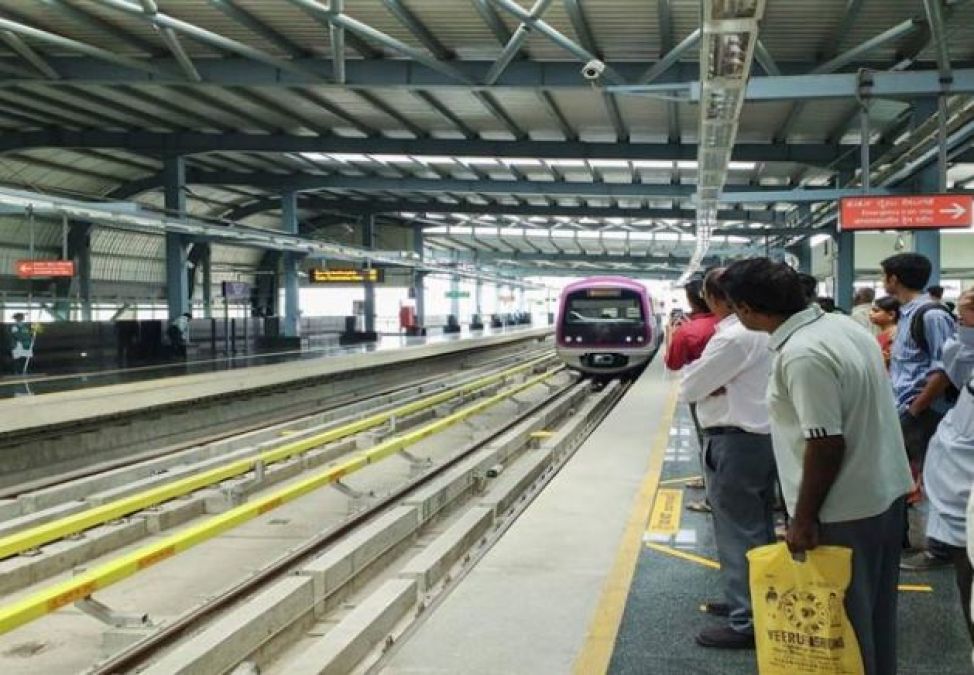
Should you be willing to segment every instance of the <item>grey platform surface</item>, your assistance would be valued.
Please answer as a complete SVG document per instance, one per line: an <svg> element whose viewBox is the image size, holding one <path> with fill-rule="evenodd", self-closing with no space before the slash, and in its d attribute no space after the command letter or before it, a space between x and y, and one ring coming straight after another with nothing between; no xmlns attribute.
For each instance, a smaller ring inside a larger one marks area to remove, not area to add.
<svg viewBox="0 0 974 675"><path fill-rule="evenodd" d="M375 345L363 345L318 353L317 358L305 358L272 364L166 377L102 386L95 379L91 388L74 389L36 396L24 396L0 400L0 433L74 421L166 404L279 384L306 377L320 376L392 364L412 359L457 352L475 347L502 344L534 336L539 337L549 334L552 329L527 327L490 331L479 334L438 335L427 338L388 338Z"/></svg>
<svg viewBox="0 0 974 675"><path fill-rule="evenodd" d="M426 673L501 674L569 673L588 631L607 576L616 558L619 544L649 464L651 443L670 388L658 361L643 374L624 399L509 531L405 643L380 672L397 675Z"/></svg>
<svg viewBox="0 0 974 675"><path fill-rule="evenodd" d="M640 555L609 671L614 675L725 675L757 673L753 651L726 652L703 649L695 645L694 636L697 631L717 620L699 612L699 604L709 600L721 600L717 570L678 558L644 547ZM939 570L922 574L902 573L901 584L927 584L933 586L933 593L901 592L899 599L899 672L908 675L960 675L974 672L971 662L971 645L964 628L952 570ZM662 479L669 480L700 474L699 453L689 414L684 406L677 407ZM678 538L671 542L674 547L711 559L716 559L716 550L709 516L683 510ZM686 489L683 502L703 497L702 491Z"/></svg>

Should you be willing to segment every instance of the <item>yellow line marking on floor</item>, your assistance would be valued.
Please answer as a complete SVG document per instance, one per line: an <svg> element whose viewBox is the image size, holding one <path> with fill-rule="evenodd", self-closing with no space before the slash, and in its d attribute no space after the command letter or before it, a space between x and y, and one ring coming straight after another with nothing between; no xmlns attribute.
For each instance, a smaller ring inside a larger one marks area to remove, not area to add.
<svg viewBox="0 0 974 675"><path fill-rule="evenodd" d="M633 506L616 558L603 586L599 601L584 642L573 666L573 672L577 675L594 675L607 672L615 646L617 636L641 548L643 531L650 514L662 471L666 449L676 405L678 380L668 382L670 389L652 445L650 464Z"/></svg>
<svg viewBox="0 0 974 675"><path fill-rule="evenodd" d="M659 481L659 485L664 486L668 485L681 484L690 482L703 478L699 475L694 476L690 476L670 479Z"/></svg>
<svg viewBox="0 0 974 675"><path fill-rule="evenodd" d="M667 546L650 542L646 543L646 547L659 552L713 569L720 569L720 565L717 561L691 553Z"/></svg>
<svg viewBox="0 0 974 675"><path fill-rule="evenodd" d="M714 569L720 569L720 565L718 561L660 544L652 543L646 543L646 547L656 551L705 566ZM933 592L933 587L929 585L917 584L900 584L897 589L901 592L922 592L926 593Z"/></svg>
<svg viewBox="0 0 974 675"><path fill-rule="evenodd" d="M902 592L933 592L933 587L929 585L901 584L898 586L898 590Z"/></svg>
<svg viewBox="0 0 974 675"><path fill-rule="evenodd" d="M646 532L648 535L667 536L675 535L680 530L683 491L679 489L658 489L650 519Z"/></svg>
<svg viewBox="0 0 974 675"><path fill-rule="evenodd" d="M545 439L553 436L555 432L546 430L541 430L533 432L528 436L533 439Z"/></svg>

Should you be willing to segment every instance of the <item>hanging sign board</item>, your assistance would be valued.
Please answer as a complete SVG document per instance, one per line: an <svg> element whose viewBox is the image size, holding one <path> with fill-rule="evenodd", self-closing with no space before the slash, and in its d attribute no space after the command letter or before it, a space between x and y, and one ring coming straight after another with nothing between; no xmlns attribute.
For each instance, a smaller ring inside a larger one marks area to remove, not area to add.
<svg viewBox="0 0 974 675"><path fill-rule="evenodd" d="M15 269L17 276L24 279L28 278L49 277L73 277L75 274L75 265L73 260L33 260L23 259L15 261Z"/></svg>
<svg viewBox="0 0 974 675"><path fill-rule="evenodd" d="M381 283L384 279L384 270L379 268L359 269L331 269L311 268L309 272L309 282L317 284L352 284L368 282Z"/></svg>
<svg viewBox="0 0 974 675"><path fill-rule="evenodd" d="M845 197L840 200L839 230L845 231L892 230L912 230L954 228L971 228L974 224L974 195L954 194L929 194L921 195Z"/></svg>
<svg viewBox="0 0 974 675"><path fill-rule="evenodd" d="M444 295L448 299L464 299L470 297L470 291L446 291Z"/></svg>

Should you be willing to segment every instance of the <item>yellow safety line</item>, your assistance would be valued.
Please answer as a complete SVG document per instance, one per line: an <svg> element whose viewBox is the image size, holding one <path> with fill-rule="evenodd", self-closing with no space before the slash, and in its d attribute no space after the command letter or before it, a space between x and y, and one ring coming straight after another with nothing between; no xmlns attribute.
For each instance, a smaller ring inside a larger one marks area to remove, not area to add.
<svg viewBox="0 0 974 675"><path fill-rule="evenodd" d="M679 558L705 566L714 569L720 569L720 565L717 561L701 556L667 546L654 543L647 543L646 547L671 556Z"/></svg>
<svg viewBox="0 0 974 675"><path fill-rule="evenodd" d="M654 543L647 543L646 547L660 552L714 569L720 569L720 565L717 561L701 556L667 546ZM897 589L901 592L933 592L933 587L929 585L915 584L899 584Z"/></svg>
<svg viewBox="0 0 974 675"><path fill-rule="evenodd" d="M686 483L695 480L702 478L699 474L695 476L690 476L670 479L659 481L659 485L663 486L670 485Z"/></svg>
<svg viewBox="0 0 974 675"><path fill-rule="evenodd" d="M593 675L606 672L612 655L639 554L644 529L649 518L662 469L671 424L676 404L677 382L673 380L670 384L670 393L659 421L651 452L650 465L636 498L614 563L604 584L600 598L583 645L573 667L575 675Z"/></svg>
<svg viewBox="0 0 974 675"><path fill-rule="evenodd" d="M370 465L506 399L551 377L563 368L558 368L527 380L501 393L491 396L418 429L386 440L346 461L219 515L122 556L62 582L51 586L0 609L0 635L60 608L78 601L96 592L193 547L226 531Z"/></svg>
<svg viewBox="0 0 974 675"><path fill-rule="evenodd" d="M481 378L469 383L399 407L390 411L381 412L300 440L290 442L273 449L245 458L169 483L0 538L0 559L26 551L175 498L244 474L252 470L257 462L267 465L285 460L326 444L383 424L393 417L401 417L449 400L459 395L471 393L518 373L528 370L550 358L546 356L535 359L514 368Z"/></svg>

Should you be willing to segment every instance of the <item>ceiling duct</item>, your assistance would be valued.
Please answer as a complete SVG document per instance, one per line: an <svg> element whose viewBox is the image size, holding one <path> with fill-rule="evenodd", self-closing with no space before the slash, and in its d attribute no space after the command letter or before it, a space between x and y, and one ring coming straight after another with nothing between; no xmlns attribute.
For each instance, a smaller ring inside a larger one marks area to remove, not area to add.
<svg viewBox="0 0 974 675"><path fill-rule="evenodd" d="M702 39L700 43L700 74L701 88L698 157L698 186L696 198L697 228L695 250L680 282L684 282L699 269L708 250L713 229L717 221L718 199L726 179L758 35L758 23L763 15L765 0L702 0Z"/></svg>

